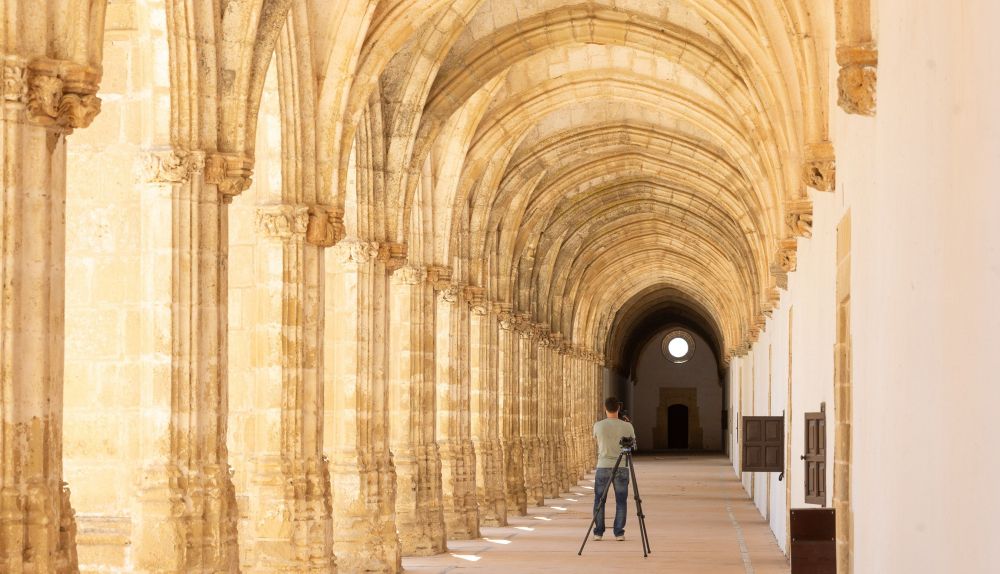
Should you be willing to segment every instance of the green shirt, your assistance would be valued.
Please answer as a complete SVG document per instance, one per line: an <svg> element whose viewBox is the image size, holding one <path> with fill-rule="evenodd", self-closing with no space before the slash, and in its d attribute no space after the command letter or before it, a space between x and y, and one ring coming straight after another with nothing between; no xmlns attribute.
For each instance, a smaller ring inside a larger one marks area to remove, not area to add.
<svg viewBox="0 0 1000 574"><path fill-rule="evenodd" d="M632 424L616 418L607 418L596 423L593 428L593 435L597 438L598 448L598 455L597 468L613 468L621 451L619 442L622 437L630 437L635 438L635 432ZM623 461L622 467L626 466Z"/></svg>

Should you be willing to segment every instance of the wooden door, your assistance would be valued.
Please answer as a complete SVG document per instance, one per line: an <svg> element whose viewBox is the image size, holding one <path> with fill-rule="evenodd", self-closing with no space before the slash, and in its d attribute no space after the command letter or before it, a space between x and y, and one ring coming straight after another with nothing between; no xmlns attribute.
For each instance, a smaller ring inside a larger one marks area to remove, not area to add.
<svg viewBox="0 0 1000 574"><path fill-rule="evenodd" d="M826 430L825 405L820 412L805 413L805 423L806 433L805 452L802 458L805 462L804 474L805 488L805 502L811 504L826 505L827 498L826 479Z"/></svg>
<svg viewBox="0 0 1000 574"><path fill-rule="evenodd" d="M742 472L784 472L784 417L743 416L743 447Z"/></svg>

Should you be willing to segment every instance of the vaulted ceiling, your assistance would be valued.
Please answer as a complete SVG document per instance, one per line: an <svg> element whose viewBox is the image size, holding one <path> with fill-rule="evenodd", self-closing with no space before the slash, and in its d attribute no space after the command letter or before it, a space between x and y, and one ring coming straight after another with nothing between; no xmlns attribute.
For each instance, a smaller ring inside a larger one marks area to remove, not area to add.
<svg viewBox="0 0 1000 574"><path fill-rule="evenodd" d="M314 6L292 7L290 34L279 46L279 58L303 60L284 90L313 105L317 118L318 178L330 201L343 208L349 233L407 246L410 259L451 268L455 281L484 288L489 299L617 362L631 330L650 314L669 312L695 318L707 330L723 359L742 352L756 337L794 263L795 236L807 233L811 217L805 175L814 163L832 160L826 117L829 54L818 51L832 31L831 16L807 0L630 0L579 2L548 0L497 0L341 2L339 17ZM360 166L377 175L358 181L351 175ZM309 73L312 83L293 76Z"/></svg>

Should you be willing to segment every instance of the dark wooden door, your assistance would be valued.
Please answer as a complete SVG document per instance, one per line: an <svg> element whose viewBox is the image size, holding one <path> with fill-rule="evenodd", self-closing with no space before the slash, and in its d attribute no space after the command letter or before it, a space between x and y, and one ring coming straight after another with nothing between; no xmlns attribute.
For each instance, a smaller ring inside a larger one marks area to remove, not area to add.
<svg viewBox="0 0 1000 574"><path fill-rule="evenodd" d="M784 417L743 416L743 447L742 472L784 472Z"/></svg>
<svg viewBox="0 0 1000 574"><path fill-rule="evenodd" d="M689 409L686 405L675 404L668 407L667 416L667 435L668 448L673 449L685 449L689 448Z"/></svg>
<svg viewBox="0 0 1000 574"><path fill-rule="evenodd" d="M805 503L826 506L827 497L826 490L826 430L825 407L819 412L805 413L805 423L806 433L805 452L802 458L805 462L804 474L805 488Z"/></svg>

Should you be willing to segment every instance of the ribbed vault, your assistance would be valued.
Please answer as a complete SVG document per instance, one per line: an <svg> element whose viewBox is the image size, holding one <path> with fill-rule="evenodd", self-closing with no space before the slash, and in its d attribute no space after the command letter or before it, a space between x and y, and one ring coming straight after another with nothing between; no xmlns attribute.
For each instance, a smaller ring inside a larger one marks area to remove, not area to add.
<svg viewBox="0 0 1000 574"><path fill-rule="evenodd" d="M722 363L754 340L794 260L794 240L811 222L803 172L815 161L829 158L825 110L826 56L814 52L816 30L804 2L671 1L667 2L538 2L499 0L456 4L426 12L403 47L386 63L380 82L353 103L361 132L374 109L388 138L376 159L367 158L361 136L341 150L339 165L377 160L385 177L376 186L384 207L377 225L367 227L373 239L406 246L409 260L448 269L452 281L482 289L486 298L573 345L601 353L607 361L619 363L649 317L670 314L700 326ZM338 193L348 207L370 192L344 179Z"/></svg>

